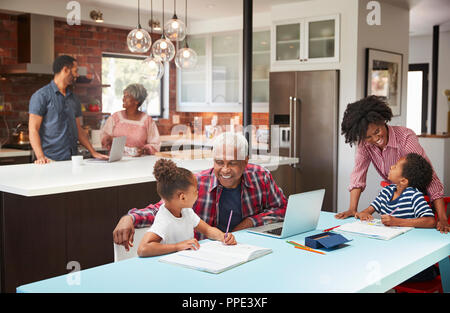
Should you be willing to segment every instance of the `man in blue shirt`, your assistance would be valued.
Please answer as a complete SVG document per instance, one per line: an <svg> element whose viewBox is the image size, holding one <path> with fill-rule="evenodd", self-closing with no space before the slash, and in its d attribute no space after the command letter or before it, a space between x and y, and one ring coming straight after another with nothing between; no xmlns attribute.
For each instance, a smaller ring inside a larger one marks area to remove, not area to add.
<svg viewBox="0 0 450 313"><path fill-rule="evenodd" d="M90 142L87 135L83 130L81 126L80 118L82 114L80 102L68 87L73 84L78 76L78 72L77 63L75 59L67 55L63 55L56 58L53 64L54 79L51 82L34 93L30 99L29 108L29 132L30 142L36 156L35 164L45 164L53 161L70 160L72 155L78 154L77 140L87 148L94 158L107 159L108 157L95 151Z"/></svg>

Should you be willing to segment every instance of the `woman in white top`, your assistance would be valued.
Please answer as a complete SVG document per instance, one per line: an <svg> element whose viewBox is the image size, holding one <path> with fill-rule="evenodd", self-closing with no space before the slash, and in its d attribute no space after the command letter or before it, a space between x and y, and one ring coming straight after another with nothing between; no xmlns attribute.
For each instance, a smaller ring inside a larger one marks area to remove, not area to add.
<svg viewBox="0 0 450 313"><path fill-rule="evenodd" d="M198 198L197 181L196 177L187 169L177 167L173 161L165 159L161 159L156 162L153 173L157 181L157 191L165 203L160 208L151 227L147 233L143 238L138 248L138 256L143 257L161 255L183 250L192 249L196 250L201 247L198 242L194 237L194 230L199 232L211 239L220 241L228 245L236 245L235 237L229 232L226 237L224 233L216 227L212 227L202 220L192 209L192 207Z"/></svg>

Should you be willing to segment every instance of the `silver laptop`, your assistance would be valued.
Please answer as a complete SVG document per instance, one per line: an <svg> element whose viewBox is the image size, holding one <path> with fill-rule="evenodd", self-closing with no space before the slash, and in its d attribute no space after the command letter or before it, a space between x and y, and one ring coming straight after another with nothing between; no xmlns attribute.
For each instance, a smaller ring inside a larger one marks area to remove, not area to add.
<svg viewBox="0 0 450 313"><path fill-rule="evenodd" d="M104 160L95 158L87 159L84 161L95 163L108 163L118 161L122 159L124 151L124 149L126 141L127 136L122 136L120 137L114 137L113 139L111 148L108 160Z"/></svg>
<svg viewBox="0 0 450 313"><path fill-rule="evenodd" d="M310 231L316 229L318 222L325 193L325 189L322 189L313 191L290 195L288 199L288 202L284 219L284 222L274 223L248 229L246 230L252 233L269 236L277 238L284 238Z"/></svg>

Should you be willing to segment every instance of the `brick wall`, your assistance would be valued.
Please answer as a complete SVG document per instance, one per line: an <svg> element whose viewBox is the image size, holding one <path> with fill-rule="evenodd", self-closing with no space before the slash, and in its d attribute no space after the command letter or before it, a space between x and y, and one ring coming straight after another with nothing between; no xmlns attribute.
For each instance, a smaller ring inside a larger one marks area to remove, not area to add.
<svg viewBox="0 0 450 313"><path fill-rule="evenodd" d="M105 27L96 25L68 25L65 21L55 21L54 30L54 36L55 57L62 54L67 54L76 58L80 66L87 67L87 76L93 79L91 84L102 84L96 78L96 73L101 80L101 62L102 52L124 53L130 54L125 41L129 30ZM51 80L53 76L45 75L4 75L0 80L0 94L4 95L4 102L11 104L12 113L5 117L10 129L19 123L28 121L28 102L32 94ZM196 113L176 112L176 66L172 60L169 81L169 119L158 119L157 124L161 135L169 134L173 126L172 121L172 114L180 115L180 124L192 124L195 116L202 116L203 125L209 124L213 115L217 115L219 125L228 125L231 118L238 114L242 122L242 113ZM17 19L14 15L0 14L0 64L17 64ZM75 92L83 104L92 98L101 100L102 88L86 85L76 87ZM254 125L268 125L268 113L254 113L252 117ZM0 134L3 139L6 133L5 121L0 120ZM157 40L159 35L154 34L151 40ZM85 119L86 124L90 120ZM93 126L96 121L91 122Z"/></svg>

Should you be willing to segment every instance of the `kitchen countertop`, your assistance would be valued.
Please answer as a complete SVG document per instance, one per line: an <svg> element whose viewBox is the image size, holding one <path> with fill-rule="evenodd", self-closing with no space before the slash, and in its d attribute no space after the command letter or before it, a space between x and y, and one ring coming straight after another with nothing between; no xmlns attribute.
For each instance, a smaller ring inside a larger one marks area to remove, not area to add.
<svg viewBox="0 0 450 313"><path fill-rule="evenodd" d="M184 135L160 135L161 143L161 147L165 147L172 146L177 150L179 146L188 145L194 145L208 147L213 147L213 139L209 139L204 135L198 136L194 135L188 136ZM255 150L257 149L262 150L267 150L269 144L265 143L256 141L256 138L253 138L253 144L252 149Z"/></svg>
<svg viewBox="0 0 450 313"><path fill-rule="evenodd" d="M36 196L111 187L123 185L143 183L156 181L152 173L154 164L161 157L151 156L146 156L137 158L125 157L120 162L106 163L86 163L77 167L72 167L71 161L63 161L42 165L33 164L9 165L0 167L0 191L26 196ZM253 155L249 162L261 165L272 171L280 165L286 165L298 163L300 159L294 158L273 156ZM178 166L187 168L193 172L196 172L213 167L213 159L201 159L189 160L172 158Z"/></svg>
<svg viewBox="0 0 450 313"><path fill-rule="evenodd" d="M9 157L28 156L32 155L31 154L31 150L24 150L5 148L1 149L0 147L0 158Z"/></svg>

